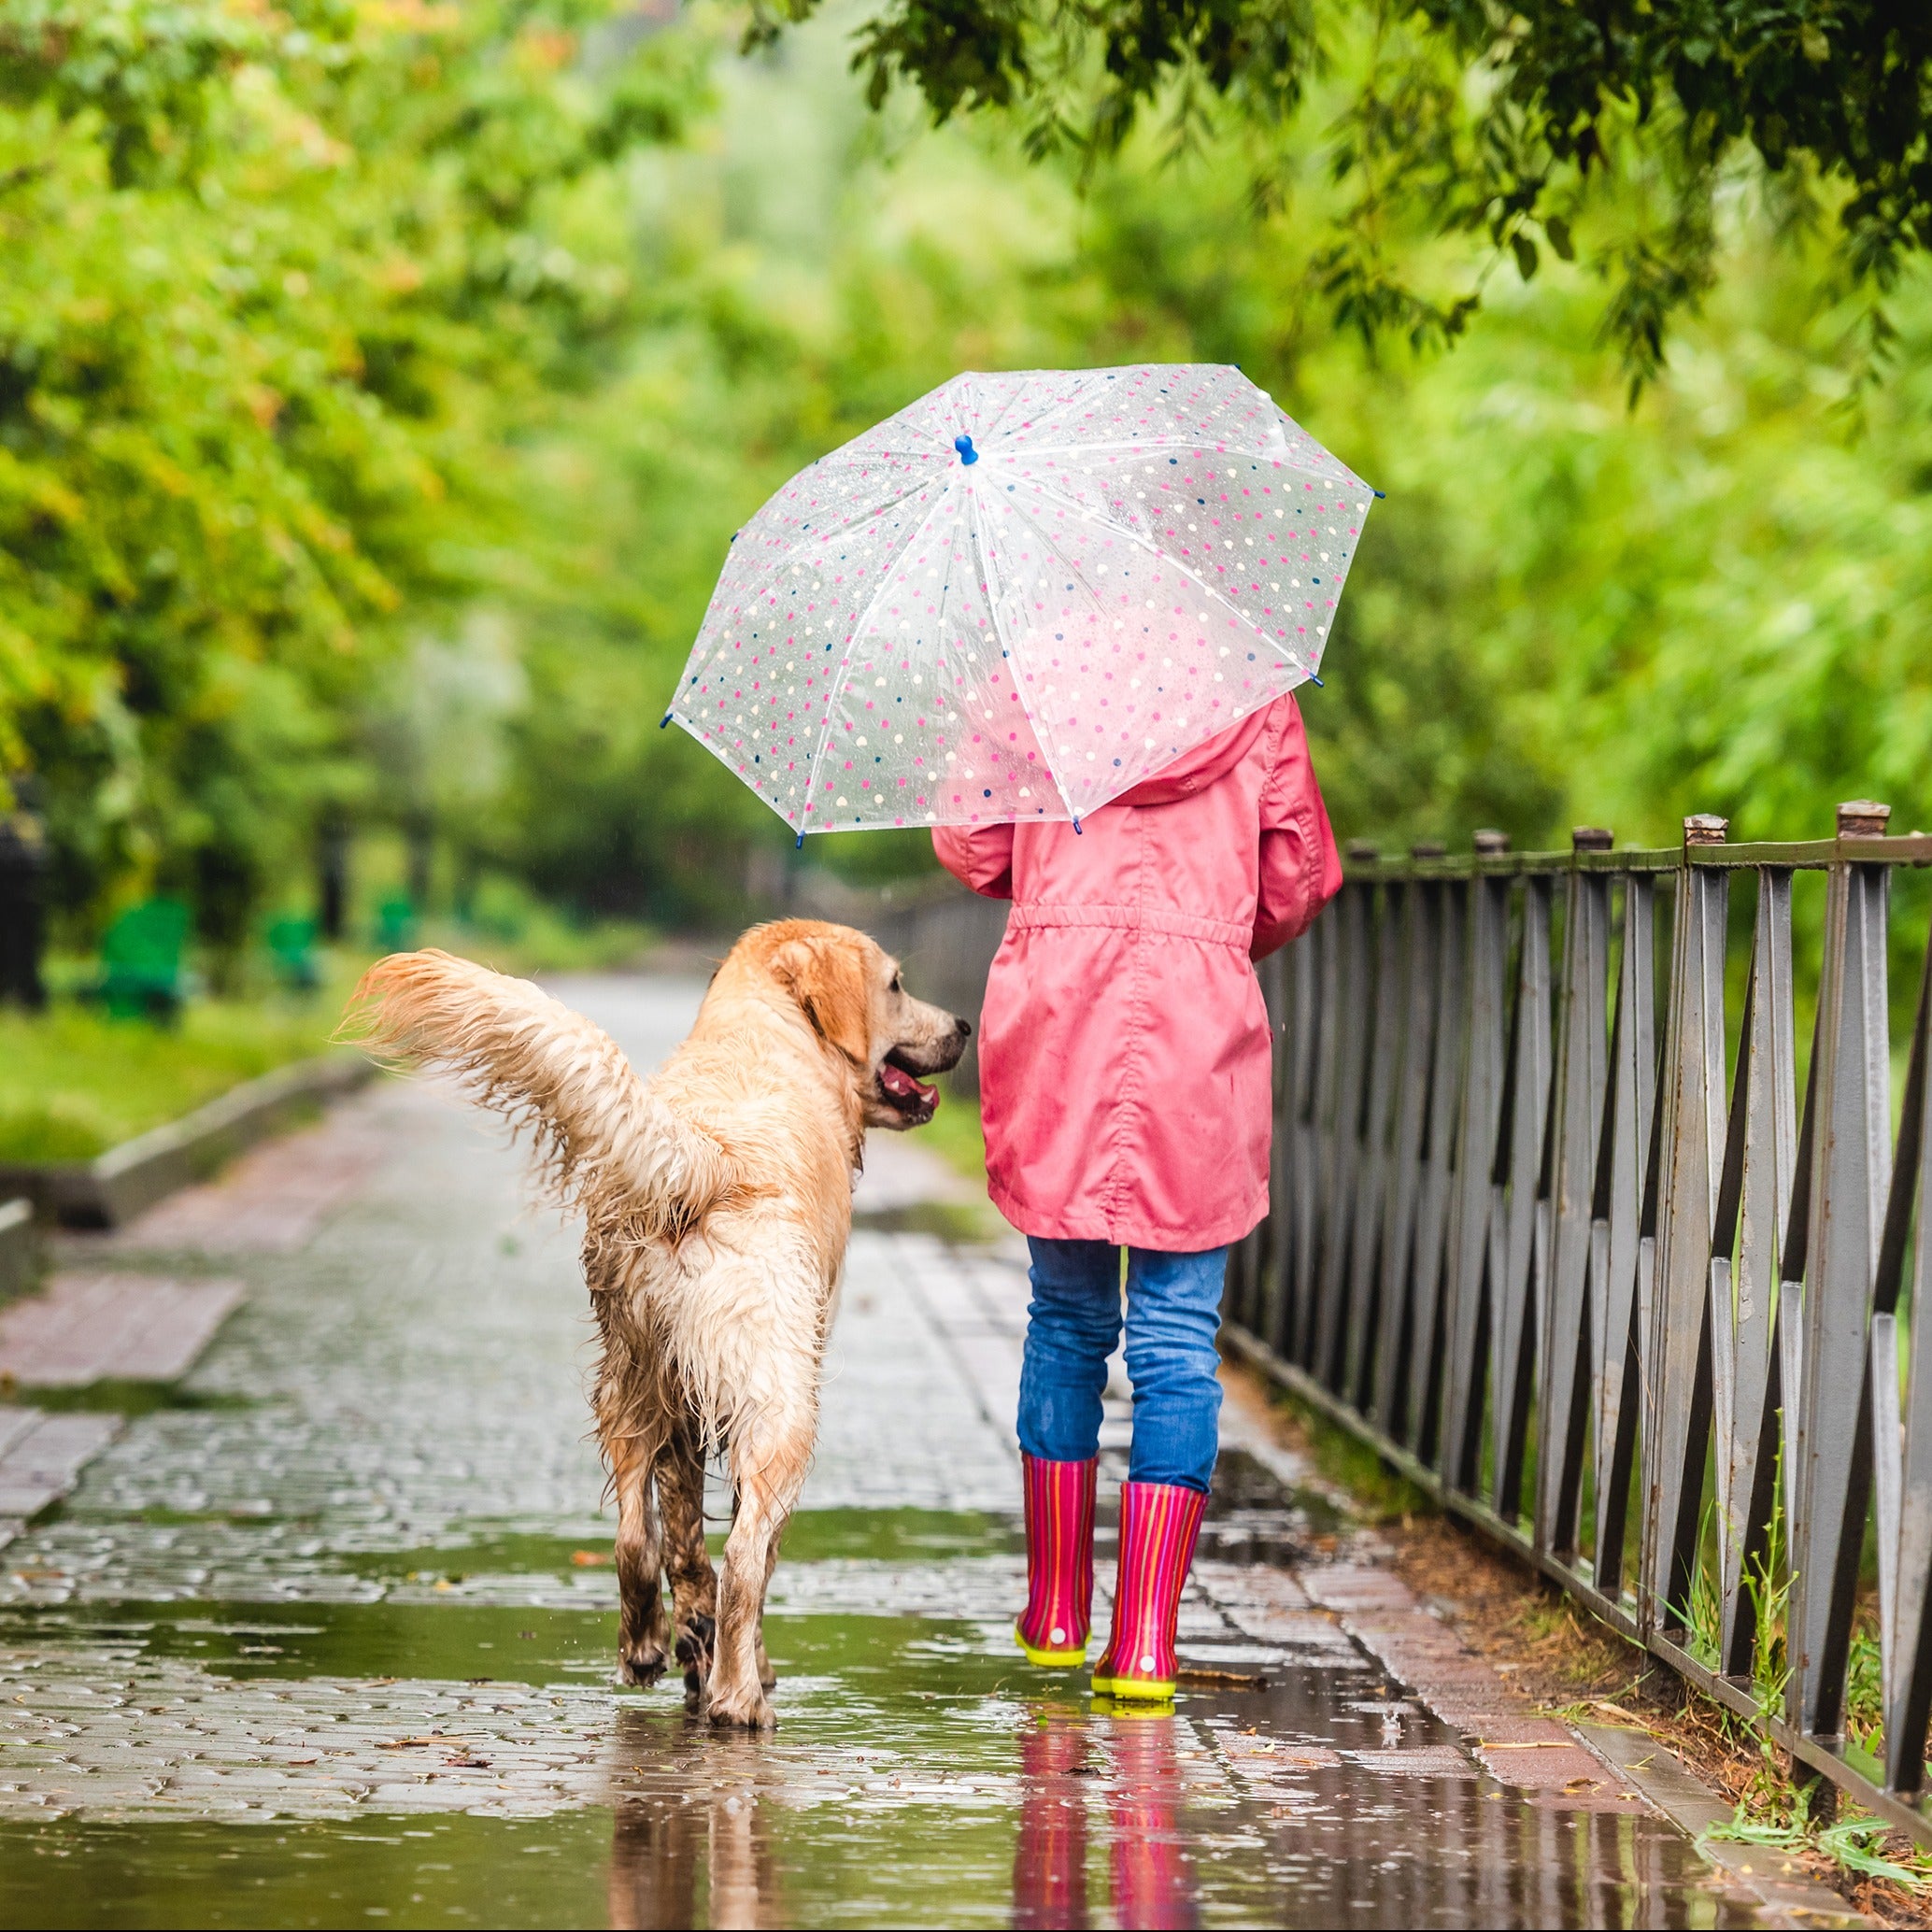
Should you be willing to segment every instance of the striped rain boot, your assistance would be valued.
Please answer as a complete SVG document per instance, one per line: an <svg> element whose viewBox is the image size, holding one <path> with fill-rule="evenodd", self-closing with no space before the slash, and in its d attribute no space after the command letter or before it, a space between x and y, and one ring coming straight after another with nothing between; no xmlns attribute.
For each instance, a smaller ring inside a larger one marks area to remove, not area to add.
<svg viewBox="0 0 1932 1932"><path fill-rule="evenodd" d="M1205 1493L1186 1486L1130 1482L1122 1485L1118 1547L1119 1566L1109 1643L1093 1670L1094 1692L1124 1699L1163 1702L1173 1697L1176 1672L1175 1638L1179 1602L1191 1562L1206 1502Z"/></svg>
<svg viewBox="0 0 1932 1932"><path fill-rule="evenodd" d="M1016 1639L1030 1663L1043 1668L1069 1668L1085 1662L1094 1582L1093 1538L1098 1456L1082 1461L1048 1461L1022 1454L1029 1590L1028 1606L1015 1625Z"/></svg>

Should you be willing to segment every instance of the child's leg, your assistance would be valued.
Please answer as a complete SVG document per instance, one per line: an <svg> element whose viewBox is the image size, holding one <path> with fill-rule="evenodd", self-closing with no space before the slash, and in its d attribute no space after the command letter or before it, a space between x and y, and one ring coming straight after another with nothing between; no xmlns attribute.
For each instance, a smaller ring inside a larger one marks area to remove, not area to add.
<svg viewBox="0 0 1932 1932"><path fill-rule="evenodd" d="M1173 1253L1138 1248L1129 1250L1126 1364L1133 1391L1134 1414L1129 1481L1209 1489L1216 1457L1221 1399L1216 1345L1228 1249L1224 1247L1195 1253Z"/></svg>
<svg viewBox="0 0 1932 1932"><path fill-rule="evenodd" d="M1121 1323L1118 1248L1101 1242L1029 1237L1032 1289L1021 1374L1017 1432L1022 1449L1031 1456L1053 1462L1082 1462L1097 1455L1107 1360L1118 1340Z"/></svg>

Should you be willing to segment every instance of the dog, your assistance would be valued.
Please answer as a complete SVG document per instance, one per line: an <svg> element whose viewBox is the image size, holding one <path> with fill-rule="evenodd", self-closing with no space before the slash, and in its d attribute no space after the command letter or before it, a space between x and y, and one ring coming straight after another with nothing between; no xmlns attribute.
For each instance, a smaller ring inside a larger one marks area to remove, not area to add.
<svg viewBox="0 0 1932 1932"><path fill-rule="evenodd" d="M815 1448L821 1366L851 1225L851 1199L869 1127L905 1131L931 1120L939 1096L924 1078L956 1065L971 1030L965 1020L906 993L898 963L862 932L824 922L781 919L746 932L717 970L689 1036L646 1084L604 1032L533 985L433 949L391 955L372 967L359 985L348 1030L380 1056L453 1071L477 1101L530 1133L542 1193L585 1218L582 1260L603 1345L592 1395L597 1432L617 1503L620 1682L651 1685L677 1657L691 1707L720 1726L773 1726L761 1616L770 1576ZM736 1500L719 1579L706 1551L703 1507L706 1461L724 1454Z"/></svg>

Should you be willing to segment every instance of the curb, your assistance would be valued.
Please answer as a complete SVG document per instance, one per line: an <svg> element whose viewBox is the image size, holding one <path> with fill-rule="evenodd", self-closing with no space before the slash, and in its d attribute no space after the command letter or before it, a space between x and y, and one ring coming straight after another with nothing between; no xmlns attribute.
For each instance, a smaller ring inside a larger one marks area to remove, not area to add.
<svg viewBox="0 0 1932 1932"><path fill-rule="evenodd" d="M83 1164L0 1164L0 1196L24 1195L39 1219L72 1228L117 1228L173 1192L207 1177L242 1150L294 1124L318 1102L353 1090L375 1074L375 1064L360 1053L351 1050L317 1056L249 1081L188 1115L124 1143Z"/></svg>
<svg viewBox="0 0 1932 1932"><path fill-rule="evenodd" d="M0 1306L24 1293L37 1282L41 1261L37 1231L34 1224L33 1202L27 1198L0 1200Z"/></svg>
<svg viewBox="0 0 1932 1932"><path fill-rule="evenodd" d="M1713 1825L1730 1822L1734 1812L1661 1739L1636 1729L1581 1722L1570 1726L1578 1737L1609 1766L1635 1784L1655 1808L1691 1837L1701 1855L1761 1897L1773 1913L1791 1925L1865 1927L1872 1923L1779 1852L1743 1842L1706 1839L1701 1835Z"/></svg>

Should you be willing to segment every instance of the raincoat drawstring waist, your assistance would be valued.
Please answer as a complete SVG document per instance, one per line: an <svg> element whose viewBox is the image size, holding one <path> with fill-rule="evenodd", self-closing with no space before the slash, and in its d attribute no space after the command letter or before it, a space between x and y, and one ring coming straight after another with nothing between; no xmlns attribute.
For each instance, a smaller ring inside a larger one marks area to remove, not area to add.
<svg viewBox="0 0 1932 1932"><path fill-rule="evenodd" d="M1015 902L1009 916L1008 930L1101 928L1160 935L1232 947L1246 956L1255 936L1252 926L1226 920L1180 914L1167 908L1090 903L1030 903Z"/></svg>

